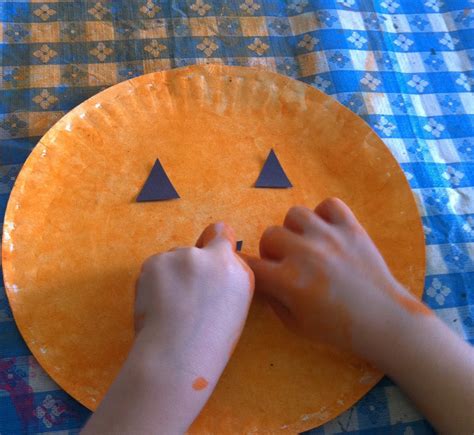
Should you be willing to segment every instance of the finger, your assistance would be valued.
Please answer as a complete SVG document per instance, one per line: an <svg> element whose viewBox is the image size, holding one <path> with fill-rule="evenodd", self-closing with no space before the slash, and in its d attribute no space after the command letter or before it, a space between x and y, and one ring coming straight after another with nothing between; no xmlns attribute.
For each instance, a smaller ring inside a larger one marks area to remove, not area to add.
<svg viewBox="0 0 474 435"><path fill-rule="evenodd" d="M305 245L305 241L301 236L284 227L274 226L267 228L263 234L260 241L260 253L261 257L278 261L293 254L299 254Z"/></svg>
<svg viewBox="0 0 474 435"><path fill-rule="evenodd" d="M154 254L146 259L142 264L140 273L141 275L151 270L153 270L155 264L156 264L158 257L159 259L160 254Z"/></svg>
<svg viewBox="0 0 474 435"><path fill-rule="evenodd" d="M329 228L327 223L313 211L306 207L302 206L296 206L289 209L284 221L284 226L297 234L306 235L313 237L328 231Z"/></svg>
<svg viewBox="0 0 474 435"><path fill-rule="evenodd" d="M235 252L236 246L236 240L234 232L232 228L223 222L219 222L214 224L209 225L203 232L195 245L199 248L226 249L230 249Z"/></svg>
<svg viewBox="0 0 474 435"><path fill-rule="evenodd" d="M145 310L142 291L141 293L139 289L140 281L140 277L135 280L135 290L134 313L134 328L136 333L142 329L145 319Z"/></svg>
<svg viewBox="0 0 474 435"><path fill-rule="evenodd" d="M143 328L145 320L145 316L146 317L144 313L140 314L135 314L134 317L134 327L135 333L138 333Z"/></svg>
<svg viewBox="0 0 474 435"><path fill-rule="evenodd" d="M250 266L249 263L252 261L259 260L259 258L242 252L236 252L237 256L241 258L246 264Z"/></svg>
<svg viewBox="0 0 474 435"><path fill-rule="evenodd" d="M292 331L296 331L296 322L290 310L286 306L282 304L277 300L271 297L267 297L267 301L273 310L287 328Z"/></svg>
<svg viewBox="0 0 474 435"><path fill-rule="evenodd" d="M359 223L350 208L341 200L337 198L328 198L323 201L316 207L315 212L318 215L327 222L332 224L339 225L353 225Z"/></svg>
<svg viewBox="0 0 474 435"><path fill-rule="evenodd" d="M171 248L168 252L177 252L184 251L190 248L186 247L182 247L178 246L178 247Z"/></svg>
<svg viewBox="0 0 474 435"><path fill-rule="evenodd" d="M285 285L286 281L280 271L280 264L275 262L246 255L245 260L254 273L255 279L255 290L272 299L279 302L284 306L289 307L289 286Z"/></svg>

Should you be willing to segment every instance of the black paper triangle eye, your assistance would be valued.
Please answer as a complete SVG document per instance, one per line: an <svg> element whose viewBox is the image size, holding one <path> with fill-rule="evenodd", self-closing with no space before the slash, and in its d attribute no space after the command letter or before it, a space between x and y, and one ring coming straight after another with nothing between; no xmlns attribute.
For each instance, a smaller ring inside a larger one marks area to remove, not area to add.
<svg viewBox="0 0 474 435"><path fill-rule="evenodd" d="M179 198L179 195L172 184L158 159L157 159L145 183L136 200L137 202L160 201Z"/></svg>
<svg viewBox="0 0 474 435"><path fill-rule="evenodd" d="M272 149L269 154L266 160L258 178L255 185L256 188L288 188L292 187L292 185L284 171L273 149Z"/></svg>

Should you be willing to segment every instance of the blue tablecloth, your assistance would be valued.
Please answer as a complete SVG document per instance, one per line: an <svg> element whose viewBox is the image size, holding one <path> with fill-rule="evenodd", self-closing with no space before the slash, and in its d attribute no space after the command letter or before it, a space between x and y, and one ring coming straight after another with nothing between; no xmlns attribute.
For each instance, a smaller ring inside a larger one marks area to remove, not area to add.
<svg viewBox="0 0 474 435"><path fill-rule="evenodd" d="M10 191L23 162L39 139L55 121L80 102L108 86L140 74L200 62L221 62L234 65L259 65L306 82L331 95L367 121L383 139L402 166L417 198L425 230L428 263L424 299L448 325L470 342L474 342L474 135L473 130L474 98L474 0L230 0L223 2L211 0L175 0L65 1L45 2L35 1L0 1L0 195L0 212L3 216ZM64 431L77 433L90 413L59 389L40 368L19 336L2 286L0 290L0 433ZM431 433L432 429L390 380L384 380L355 406L337 419L314 431L320 433L358 432L363 433Z"/></svg>

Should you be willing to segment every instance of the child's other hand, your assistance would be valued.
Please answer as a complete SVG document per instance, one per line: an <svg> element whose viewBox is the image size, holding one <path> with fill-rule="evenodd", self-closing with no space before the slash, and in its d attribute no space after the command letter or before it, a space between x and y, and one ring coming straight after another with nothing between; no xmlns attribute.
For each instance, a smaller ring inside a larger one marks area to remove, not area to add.
<svg viewBox="0 0 474 435"><path fill-rule="evenodd" d="M391 377L410 397L418 408L441 433L473 434L474 426L474 350L434 315L432 311L415 298L395 280L373 242L347 206L339 199L326 199L313 211L304 207L295 207L289 210L282 227L271 227L263 234L260 244L261 259L247 257L247 262L254 271L257 291L264 293L277 314L289 328L311 339L324 341L352 351L369 361Z"/></svg>
<svg viewBox="0 0 474 435"><path fill-rule="evenodd" d="M255 273L257 291L264 293L277 314L289 328L312 339L321 340L358 353L362 356L372 359L373 346L386 323L390 321L390 313L401 311L418 314L430 314L428 310L397 283L374 244L351 211L340 199L326 199L313 211L305 207L294 207L290 209L282 226L270 227L264 233L260 242L261 259L249 258L248 263Z"/></svg>
<svg viewBox="0 0 474 435"><path fill-rule="evenodd" d="M190 391L203 389L209 384L208 392L212 390L228 360L235 344L239 338L247 315L254 288L254 277L252 272L235 252L235 237L232 229L223 223L217 223L206 228L197 243L197 247L178 249L151 257L144 263L137 287L135 310L135 322L138 341L149 343L170 364L175 366L183 378L188 378Z"/></svg>

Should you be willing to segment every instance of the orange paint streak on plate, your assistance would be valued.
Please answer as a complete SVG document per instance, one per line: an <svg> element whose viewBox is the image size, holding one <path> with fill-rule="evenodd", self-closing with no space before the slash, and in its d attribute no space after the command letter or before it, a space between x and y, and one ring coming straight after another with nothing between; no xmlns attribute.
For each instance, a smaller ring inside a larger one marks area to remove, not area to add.
<svg viewBox="0 0 474 435"><path fill-rule="evenodd" d="M401 169L382 141L361 119L329 97L307 85L268 71L208 64L146 75L111 87L78 106L52 127L32 152L16 181L6 212L2 253L5 283L15 319L28 346L45 370L70 394L90 409L97 407L124 360L132 342L134 284L144 258L177 245L192 245L206 224L222 219L233 226L247 253L256 255L260 233L269 225L281 224L288 208L296 203L313 207L327 196L339 196L352 207L386 258L396 277L416 295L421 296L424 274L424 240L417 206ZM380 379L381 374L353 356L310 343L287 332L263 300L255 298L243 336L210 401L191 429L191 433L296 432L320 425L350 407ZM148 203L134 202L157 157L182 198L178 200ZM270 148L274 148L285 171L294 187L290 189L257 189L253 187Z"/></svg>

